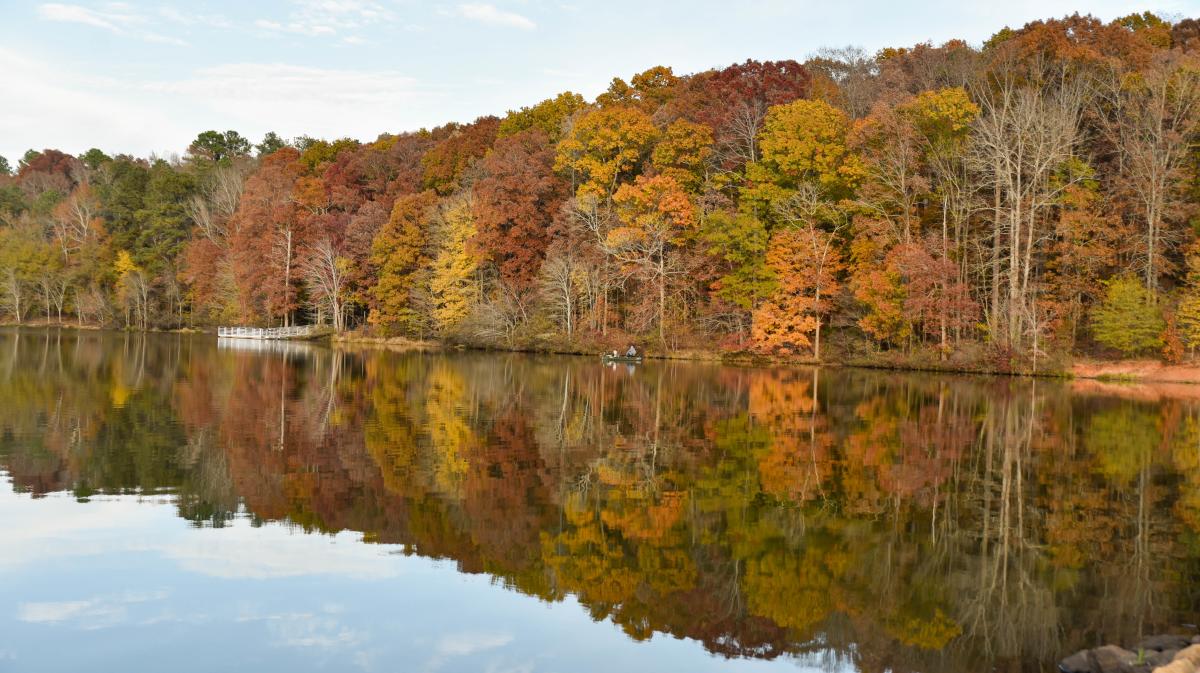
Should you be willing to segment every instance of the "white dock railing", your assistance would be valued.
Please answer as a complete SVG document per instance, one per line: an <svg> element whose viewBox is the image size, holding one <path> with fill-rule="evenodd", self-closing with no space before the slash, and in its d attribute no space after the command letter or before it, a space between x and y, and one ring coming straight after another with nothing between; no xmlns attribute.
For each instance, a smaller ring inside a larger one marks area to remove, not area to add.
<svg viewBox="0 0 1200 673"><path fill-rule="evenodd" d="M313 335L317 328L311 325L301 326L270 328L240 327L219 327L217 333L219 338L266 340L303 338Z"/></svg>

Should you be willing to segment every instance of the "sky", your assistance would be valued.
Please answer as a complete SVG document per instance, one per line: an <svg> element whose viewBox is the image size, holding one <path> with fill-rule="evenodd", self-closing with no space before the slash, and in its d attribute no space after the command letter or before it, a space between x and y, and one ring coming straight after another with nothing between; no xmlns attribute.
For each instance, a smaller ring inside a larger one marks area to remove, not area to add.
<svg viewBox="0 0 1200 673"><path fill-rule="evenodd" d="M961 38L977 45L1001 28L1081 11L1106 20L1146 9L1171 18L1200 17L1200 0L932 0L920 3L891 0L521 0L419 2L415 0L156 0L35 2L0 0L0 154L14 163L28 149L54 148L77 154L95 146L107 152L169 157L182 152L200 131L234 129L256 142L269 130L289 139L298 136L370 140L382 133L408 131L505 112L569 89L594 98L615 75L626 78L653 65L668 65L679 75L751 59L803 59L822 46L858 45L868 50Z"/></svg>

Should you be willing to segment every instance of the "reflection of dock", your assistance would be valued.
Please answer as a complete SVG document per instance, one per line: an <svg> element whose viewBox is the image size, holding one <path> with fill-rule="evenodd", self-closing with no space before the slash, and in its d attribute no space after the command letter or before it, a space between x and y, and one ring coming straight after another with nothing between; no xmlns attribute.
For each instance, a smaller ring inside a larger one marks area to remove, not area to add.
<svg viewBox="0 0 1200 673"><path fill-rule="evenodd" d="M219 327L217 333L219 339L256 340L254 341L307 339L321 334L320 328L311 325L301 326L270 328L238 327Z"/></svg>
<svg viewBox="0 0 1200 673"><path fill-rule="evenodd" d="M273 353L288 356L298 355L309 356L320 350L318 346L306 341L283 339L226 338L219 338L217 344L219 349L223 350L259 353Z"/></svg>

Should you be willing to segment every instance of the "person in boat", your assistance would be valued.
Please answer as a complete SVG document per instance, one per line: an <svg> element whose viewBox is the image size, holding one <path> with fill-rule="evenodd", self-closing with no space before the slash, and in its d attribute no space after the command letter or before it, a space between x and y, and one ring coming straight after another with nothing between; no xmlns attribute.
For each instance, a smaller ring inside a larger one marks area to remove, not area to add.
<svg viewBox="0 0 1200 673"><path fill-rule="evenodd" d="M625 357L629 358L633 358L638 357L638 352L634 345L630 345L625 353Z"/></svg>

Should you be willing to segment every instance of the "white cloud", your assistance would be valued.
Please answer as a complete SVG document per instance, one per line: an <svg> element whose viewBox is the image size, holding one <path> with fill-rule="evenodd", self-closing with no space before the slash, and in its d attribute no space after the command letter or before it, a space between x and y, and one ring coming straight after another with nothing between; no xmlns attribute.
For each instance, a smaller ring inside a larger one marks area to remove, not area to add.
<svg viewBox="0 0 1200 673"><path fill-rule="evenodd" d="M76 154L95 146L106 151L165 155L182 150L198 132L211 128L234 128L254 139L271 129L284 136L351 137L371 141L381 133L407 130L444 121L445 115L434 108L446 98L445 90L426 87L413 78L397 71L305 67L275 63L237 63L201 68L174 79L147 80L114 70L104 76L84 75L79 68L49 63L0 46L0 72L6 72L6 89L15 92L0 118L0 154L14 159L30 148L22 143L40 143Z"/></svg>
<svg viewBox="0 0 1200 673"><path fill-rule="evenodd" d="M139 37L145 41L180 46L188 46L188 42L182 39L167 35L149 32L141 33Z"/></svg>
<svg viewBox="0 0 1200 673"><path fill-rule="evenodd" d="M191 77L176 81L148 83L141 86L146 92L187 100L212 125L252 129L268 122L285 135L305 134L334 137L357 133L363 138L373 138L381 132L395 129L407 110L415 103L429 99L432 93L420 87L415 79L398 72L307 67L278 63L236 63L198 69Z"/></svg>
<svg viewBox="0 0 1200 673"><path fill-rule="evenodd" d="M493 5L485 3L466 3L458 6L458 14L464 18L494 25L517 28L524 30L533 30L537 27L534 22L526 17L516 13L502 10Z"/></svg>
<svg viewBox="0 0 1200 673"><path fill-rule="evenodd" d="M42 142L76 154L96 145L110 152L146 152L164 149L146 143L174 137L186 144L188 133L196 133L160 108L144 105L122 94L118 82L84 76L0 46L0 72L4 72L6 90L20 94L10 96L0 119L0 154L13 158L30 148L14 144L20 142Z"/></svg>
<svg viewBox="0 0 1200 673"><path fill-rule="evenodd" d="M112 11L104 12L77 5L72 5L56 3L48 3L38 6L39 16L46 20L53 21L78 23L104 29L117 33L123 33L123 27L140 21L139 17L119 11Z"/></svg>
<svg viewBox="0 0 1200 673"><path fill-rule="evenodd" d="M171 7L162 7L157 10L161 16L171 22L187 26L207 26L215 28L229 28L233 25L225 16L218 14L200 14L186 11Z"/></svg>
<svg viewBox="0 0 1200 673"><path fill-rule="evenodd" d="M129 35L150 42L183 46L188 44L180 38L140 28L149 22L145 16L135 13L130 6L124 3L113 2L105 5L106 9L99 10L79 5L55 3L46 3L38 6L38 15L45 20L69 23L77 23L109 31L117 35Z"/></svg>
<svg viewBox="0 0 1200 673"><path fill-rule="evenodd" d="M291 33L315 37L357 30L374 24L393 22L396 17L392 11L380 3L362 0L296 0L298 9L290 13L286 21L263 19L254 22L257 27L270 31Z"/></svg>

